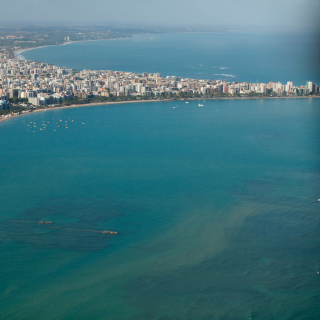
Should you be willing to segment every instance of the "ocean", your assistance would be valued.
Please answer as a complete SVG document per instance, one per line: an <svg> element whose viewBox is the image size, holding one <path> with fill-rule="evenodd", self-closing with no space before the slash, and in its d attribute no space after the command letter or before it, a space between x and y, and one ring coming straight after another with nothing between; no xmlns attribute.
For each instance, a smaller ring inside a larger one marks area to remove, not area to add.
<svg viewBox="0 0 320 320"><path fill-rule="evenodd" d="M227 32L225 33L195 33L135 35L131 38L100 41L77 42L59 46L51 46L22 52L20 56L32 60L51 63L60 66L65 66L77 70L88 69L126 71L141 73L145 72L160 73L164 76L175 76L199 79L221 79L229 81L264 82L282 82L293 81L294 85L305 85L307 80L320 84L320 72L318 35L305 33L261 32Z"/></svg>
<svg viewBox="0 0 320 320"><path fill-rule="evenodd" d="M0 319L242 319L281 320L288 319L320 319L320 275L319 200L320 196L320 107L318 99L294 99L215 100L145 102L51 110L26 115L0 123L0 130L0 182L1 207L0 240ZM130 61L130 47L134 38L123 40L82 43L27 51L25 55L42 55L41 60L57 58L56 50L73 50L77 56L79 45L92 47L92 59L97 48L128 43L127 57ZM95 63L86 57L83 61L83 69ZM117 231L119 234L105 234L103 230ZM61 59L61 65L72 67L66 60ZM299 73L296 81L302 81L304 76ZM81 66L81 58L73 61ZM249 72L240 76L250 78Z"/></svg>

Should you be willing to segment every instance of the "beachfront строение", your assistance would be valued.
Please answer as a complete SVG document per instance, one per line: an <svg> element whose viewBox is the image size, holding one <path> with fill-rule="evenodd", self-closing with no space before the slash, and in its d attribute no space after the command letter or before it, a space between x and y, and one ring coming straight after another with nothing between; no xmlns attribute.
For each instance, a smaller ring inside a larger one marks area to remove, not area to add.
<svg viewBox="0 0 320 320"><path fill-rule="evenodd" d="M181 78L174 76L161 77L161 73L139 73L105 70L83 70L75 73L72 69L63 68L45 63L15 59L9 59L4 54L0 58L0 79L1 83L0 94L1 101L0 109L8 108L8 104L4 102L10 98L27 99L28 103L36 107L51 104L60 104L70 100L73 104L75 99L99 98L106 99L113 97L118 99L137 98L185 97L214 96L233 96L250 97L256 95L283 96L291 96L315 94L319 93L319 87L311 82L307 82L306 86L295 87L291 81L286 84L272 82L266 83L228 82L224 80L212 80Z"/></svg>

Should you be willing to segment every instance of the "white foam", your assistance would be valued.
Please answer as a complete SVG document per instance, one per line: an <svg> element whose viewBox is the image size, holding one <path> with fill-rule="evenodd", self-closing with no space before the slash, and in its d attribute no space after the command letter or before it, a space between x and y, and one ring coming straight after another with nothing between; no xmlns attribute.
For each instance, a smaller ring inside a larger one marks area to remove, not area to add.
<svg viewBox="0 0 320 320"><path fill-rule="evenodd" d="M233 78L237 76L235 76L230 74L213 74L216 75L228 77L233 77Z"/></svg>

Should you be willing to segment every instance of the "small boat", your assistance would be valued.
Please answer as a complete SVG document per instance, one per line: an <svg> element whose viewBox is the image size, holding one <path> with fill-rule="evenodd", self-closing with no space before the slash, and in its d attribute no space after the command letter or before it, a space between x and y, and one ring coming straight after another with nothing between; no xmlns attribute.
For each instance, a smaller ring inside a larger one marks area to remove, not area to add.
<svg viewBox="0 0 320 320"><path fill-rule="evenodd" d="M105 234L119 234L117 233L119 232L115 231L104 230L100 233Z"/></svg>
<svg viewBox="0 0 320 320"><path fill-rule="evenodd" d="M52 224L52 222L50 221L41 221L43 220L36 222L39 224Z"/></svg>
<svg viewBox="0 0 320 320"><path fill-rule="evenodd" d="M188 104L190 102L187 101L184 103Z"/></svg>
<svg viewBox="0 0 320 320"><path fill-rule="evenodd" d="M197 105L200 107L201 107L205 106L202 104Z"/></svg>
<svg viewBox="0 0 320 320"><path fill-rule="evenodd" d="M85 124L83 121L82 124Z"/></svg>

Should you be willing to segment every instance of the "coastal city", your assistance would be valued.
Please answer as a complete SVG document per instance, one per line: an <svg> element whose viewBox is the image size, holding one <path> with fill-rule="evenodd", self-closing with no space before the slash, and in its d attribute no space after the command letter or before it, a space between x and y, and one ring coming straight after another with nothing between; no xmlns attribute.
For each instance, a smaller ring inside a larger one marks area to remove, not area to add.
<svg viewBox="0 0 320 320"><path fill-rule="evenodd" d="M107 70L84 70L77 72L69 68L64 68L49 64L15 58L13 59L5 55L0 55L0 109L3 118L26 112L36 108L46 108L52 106L114 101L161 99L192 98L203 97L242 97L269 96L274 97L319 95L319 86L309 81L303 86L296 86L290 81L285 84L278 82L261 83L231 82L224 80L213 80L182 78L175 76L161 77L161 73L137 73ZM19 111L10 113L10 109L12 105L19 107Z"/></svg>
<svg viewBox="0 0 320 320"><path fill-rule="evenodd" d="M320 0L204 0L200 1L56 0L1 0L0 45L0 320L140 320L320 320Z"/></svg>

